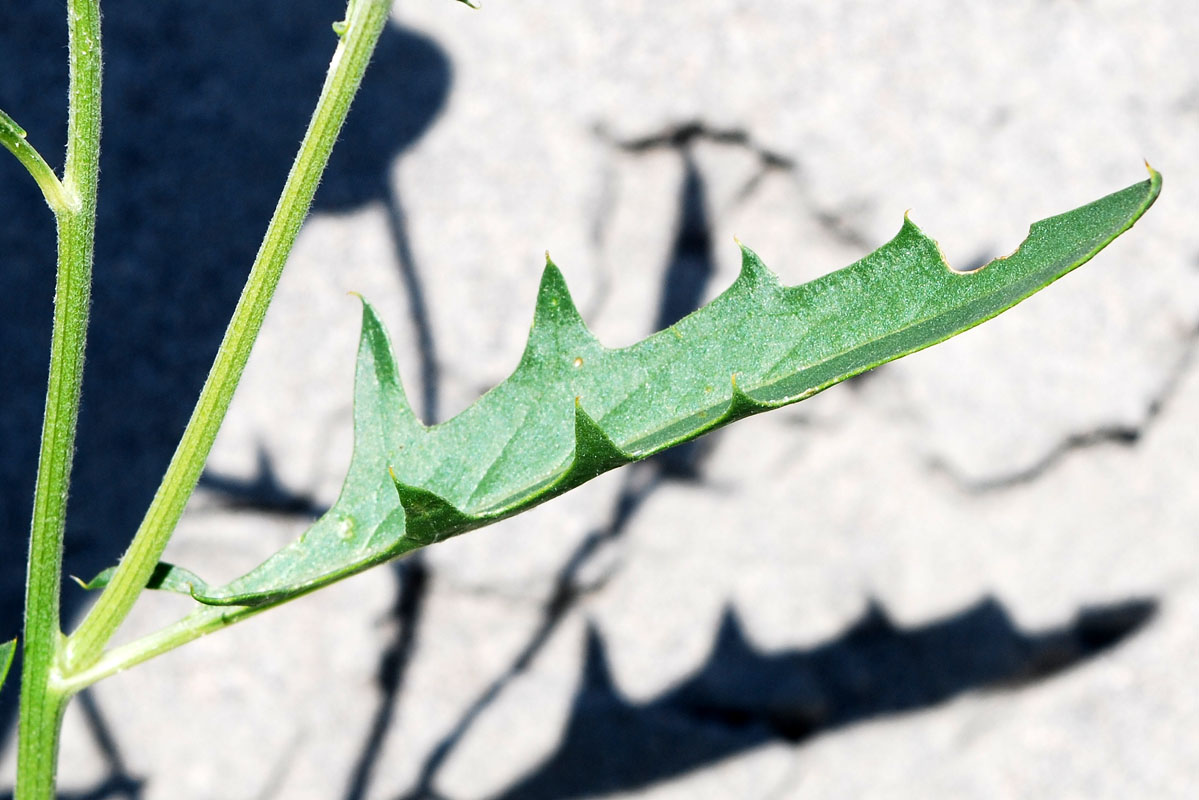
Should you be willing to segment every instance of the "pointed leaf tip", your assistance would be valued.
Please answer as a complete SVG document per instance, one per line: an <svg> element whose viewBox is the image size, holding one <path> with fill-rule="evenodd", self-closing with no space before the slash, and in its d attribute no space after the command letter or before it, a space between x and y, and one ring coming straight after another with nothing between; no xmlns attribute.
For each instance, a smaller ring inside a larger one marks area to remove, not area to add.
<svg viewBox="0 0 1199 800"><path fill-rule="evenodd" d="M906 231L910 231L923 236L925 235L920 227L916 224L912 218L912 213L913 209L910 208L905 210L903 217L903 222L901 226L901 234Z"/></svg>
<svg viewBox="0 0 1199 800"><path fill-rule="evenodd" d="M166 562L158 562L146 585L146 589L166 591L193 596L207 593L209 588L207 583L189 570ZM105 588L110 583L117 567L108 567L86 583L74 576L70 577L85 590L93 591Z"/></svg>
<svg viewBox="0 0 1199 800"><path fill-rule="evenodd" d="M547 259L539 287L533 321L522 362L527 363L554 357L565 349L580 348L590 348L596 344L596 340L581 317L571 295L563 274L547 255Z"/></svg>
<svg viewBox="0 0 1199 800"><path fill-rule="evenodd" d="M734 237L742 253L742 260L739 279L751 285L781 289L781 283L777 275L768 267L764 263L756 252Z"/></svg>
<svg viewBox="0 0 1199 800"><path fill-rule="evenodd" d="M1150 197L1146 205L1146 209L1154 202L1160 193L1163 181L1163 176L1146 161L1145 164L1150 175Z"/></svg>
<svg viewBox="0 0 1199 800"><path fill-rule="evenodd" d="M362 311L364 335L368 326L372 334L379 332L386 338L386 332L383 324L377 312L372 304L361 294L355 291L351 291L347 293L357 298L360 302L362 307Z"/></svg>
<svg viewBox="0 0 1199 800"><path fill-rule="evenodd" d="M387 330L375 309L363 296L357 294L362 304L362 324L356 372L355 415L361 412L372 413L384 408L395 423L405 429L419 429L424 427L411 406L404 389ZM361 402L366 398L372 398L367 402Z"/></svg>
<svg viewBox="0 0 1199 800"><path fill-rule="evenodd" d="M551 260L547 251L545 264L539 287L534 322L534 329L541 325L574 326L585 327L560 268Z"/></svg>

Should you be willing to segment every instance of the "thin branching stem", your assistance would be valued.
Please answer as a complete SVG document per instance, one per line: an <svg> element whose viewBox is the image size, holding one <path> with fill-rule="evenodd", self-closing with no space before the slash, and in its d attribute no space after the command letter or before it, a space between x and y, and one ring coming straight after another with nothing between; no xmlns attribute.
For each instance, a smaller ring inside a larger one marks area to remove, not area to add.
<svg viewBox="0 0 1199 800"><path fill-rule="evenodd" d="M272 604L252 607L240 606L201 606L176 622L144 637L104 652L97 661L85 669L56 679L54 689L65 694L74 694L98 681L179 647L201 637L274 607Z"/></svg>
<svg viewBox="0 0 1199 800"><path fill-rule="evenodd" d="M187 427L146 514L111 581L76 632L67 640L63 671L68 676L93 665L147 583L195 487L243 371L287 259L374 48L389 16L391 0L350 0L345 21L336 27L340 37L316 108L239 301Z"/></svg>
<svg viewBox="0 0 1199 800"><path fill-rule="evenodd" d="M10 151L27 170L38 185L51 209L57 215L67 212L80 210L80 200L78 196L67 192L52 168L46 162L38 151L28 142L25 130L20 126L4 111L0 109L0 144Z"/></svg>

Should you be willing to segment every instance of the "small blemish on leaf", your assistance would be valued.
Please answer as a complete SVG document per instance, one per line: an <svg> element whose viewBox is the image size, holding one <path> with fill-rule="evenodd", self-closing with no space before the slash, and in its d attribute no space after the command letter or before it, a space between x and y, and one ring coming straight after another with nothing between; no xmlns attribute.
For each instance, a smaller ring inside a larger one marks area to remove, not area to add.
<svg viewBox="0 0 1199 800"><path fill-rule="evenodd" d="M583 367L584 361L582 357L576 357L573 361L573 367L578 368Z"/></svg>

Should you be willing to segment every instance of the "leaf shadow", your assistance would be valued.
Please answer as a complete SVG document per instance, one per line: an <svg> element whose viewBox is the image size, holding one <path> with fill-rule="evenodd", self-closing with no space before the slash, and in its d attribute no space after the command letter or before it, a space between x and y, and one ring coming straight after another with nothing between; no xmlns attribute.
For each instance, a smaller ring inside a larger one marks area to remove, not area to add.
<svg viewBox="0 0 1199 800"><path fill-rule="evenodd" d="M640 790L772 742L798 743L869 719L927 709L968 691L1017 689L1087 662L1141 630L1156 614L1156 600L1137 599L1081 610L1071 622L1048 630L1026 634L1015 626L1003 606L993 598L985 598L953 615L912 629L897 627L876 603L837 638L812 648L766 652L751 644L736 613L727 608L708 657L688 678L645 702L632 702L621 693L609 670L605 643L595 626L589 627L581 679L564 733L555 750L525 776L493 796L494 800L561 800Z"/></svg>

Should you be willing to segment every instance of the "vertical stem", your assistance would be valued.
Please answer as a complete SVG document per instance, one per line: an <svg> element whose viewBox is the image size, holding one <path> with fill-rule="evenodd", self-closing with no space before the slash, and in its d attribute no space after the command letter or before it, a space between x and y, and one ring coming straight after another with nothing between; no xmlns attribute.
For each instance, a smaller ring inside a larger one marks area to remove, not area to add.
<svg viewBox="0 0 1199 800"><path fill-rule="evenodd" d="M289 254L378 39L389 17L391 0L350 0L345 21L335 27L342 39L333 57L318 103L241 296L186 429L141 525L106 589L66 645L63 662L65 673L74 673L94 664L146 585L194 489L233 396Z"/></svg>
<svg viewBox="0 0 1199 800"><path fill-rule="evenodd" d="M58 211L58 265L48 385L32 519L27 581L19 728L17 800L42 800L53 796L58 737L66 695L52 687L60 643L59 595L65 516L79 405L90 294L98 173L101 73L99 0L68 0L69 53L69 101L68 142L63 187L76 203Z"/></svg>

